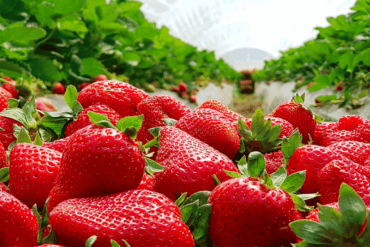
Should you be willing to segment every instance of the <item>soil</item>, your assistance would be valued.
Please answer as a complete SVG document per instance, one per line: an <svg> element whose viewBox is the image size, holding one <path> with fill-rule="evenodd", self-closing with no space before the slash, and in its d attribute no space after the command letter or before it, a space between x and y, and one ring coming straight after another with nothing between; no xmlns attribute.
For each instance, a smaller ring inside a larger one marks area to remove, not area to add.
<svg viewBox="0 0 370 247"><path fill-rule="evenodd" d="M260 100L253 94L248 95L240 94L236 96L235 96L233 100L232 105L230 108L231 110L236 112L248 118L251 118L257 108L262 108L263 103L264 102ZM269 113L265 112L263 113L266 115Z"/></svg>

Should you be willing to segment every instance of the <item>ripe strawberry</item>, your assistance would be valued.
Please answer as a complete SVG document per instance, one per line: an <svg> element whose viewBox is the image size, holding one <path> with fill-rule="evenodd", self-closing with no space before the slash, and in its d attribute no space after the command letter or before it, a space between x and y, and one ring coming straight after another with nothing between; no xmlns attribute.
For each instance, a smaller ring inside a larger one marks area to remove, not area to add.
<svg viewBox="0 0 370 247"><path fill-rule="evenodd" d="M59 243L69 246L85 246L85 242L90 236L94 235L98 236L96 241L93 246L95 247L110 246L110 240L113 239L121 246L125 246L124 240L133 247L144 247L151 246L160 247L164 246L189 247L195 247L194 239L189 229L181 219L181 215L177 206L166 197L158 193L145 190L130 190L130 191L98 197L80 198L70 199L59 204L50 214L50 223L57 235Z"/></svg>
<svg viewBox="0 0 370 247"><path fill-rule="evenodd" d="M6 167L8 167L7 156L6 157L6 152L1 142L0 143L0 169Z"/></svg>
<svg viewBox="0 0 370 247"><path fill-rule="evenodd" d="M335 90L338 91L343 91L343 87L339 85L336 85Z"/></svg>
<svg viewBox="0 0 370 247"><path fill-rule="evenodd" d="M364 165L366 160L369 158L370 154L370 144L365 143L356 141L344 141L340 142L337 142L327 147L329 149L344 156L358 164L363 165Z"/></svg>
<svg viewBox="0 0 370 247"><path fill-rule="evenodd" d="M136 115L137 105L143 100L148 97L148 94L141 90L136 88L129 84L119 81L111 80L109 81L102 81L93 83L78 94L78 100L84 108L88 107L95 104L103 104L109 106L123 116L132 116Z"/></svg>
<svg viewBox="0 0 370 247"><path fill-rule="evenodd" d="M66 246L51 244L44 244L42 245L37 246L39 247L64 247Z"/></svg>
<svg viewBox="0 0 370 247"><path fill-rule="evenodd" d="M311 111L304 107L302 98L297 95L296 97L279 105L278 107L273 110L270 116L281 118L286 120L292 124L294 128L298 128L303 137L303 143L307 143L309 140L309 134L312 138L317 124L315 119Z"/></svg>
<svg viewBox="0 0 370 247"><path fill-rule="evenodd" d="M271 174L277 171L280 167L284 165L284 159L283 155L281 151L277 151L279 152L275 152L263 154L266 164L266 170L268 174Z"/></svg>
<svg viewBox="0 0 370 247"><path fill-rule="evenodd" d="M63 153L60 168L55 185L49 195L50 199L48 205L49 212L59 203L70 198L101 195L109 193L113 193L137 188L141 180L144 173L145 161L139 149L139 146L129 136L118 130L107 128L96 127L86 128L73 134Z"/></svg>
<svg viewBox="0 0 370 247"><path fill-rule="evenodd" d="M6 192L10 194L11 193L9 187L0 182L0 192Z"/></svg>
<svg viewBox="0 0 370 247"><path fill-rule="evenodd" d="M185 92L181 92L180 95L180 97L185 99L189 99L190 96Z"/></svg>
<svg viewBox="0 0 370 247"><path fill-rule="evenodd" d="M370 121L368 120L364 120L364 122L357 127L355 131L356 135L357 141L365 142L366 143L370 143Z"/></svg>
<svg viewBox="0 0 370 247"><path fill-rule="evenodd" d="M195 95L191 96L190 97L190 102L192 103L196 103L196 101L197 99Z"/></svg>
<svg viewBox="0 0 370 247"><path fill-rule="evenodd" d="M221 182L230 178L222 170L226 170L238 172L231 160L213 148L184 132L174 127L161 127L160 134L160 143L156 161L160 164L165 167L163 171L159 173L155 173L155 181L154 190L161 193L174 200L183 193L187 192L187 196L199 191L206 190L211 191L215 186L213 176L214 174Z"/></svg>
<svg viewBox="0 0 370 247"><path fill-rule="evenodd" d="M6 94L1 91L0 92L0 111L1 113L4 109L8 108L8 99L6 95Z"/></svg>
<svg viewBox="0 0 370 247"><path fill-rule="evenodd" d="M64 94L65 92L65 90L64 85L58 82L54 84L53 89L53 93L56 94Z"/></svg>
<svg viewBox="0 0 370 247"><path fill-rule="evenodd" d="M297 172L306 170L306 178L304 183L300 191L303 193L314 193L318 191L317 175L320 170L327 164L331 161L336 159L341 160L346 159L346 158L335 152L327 148L319 146L313 145L305 145L297 148L290 159L288 163L287 170L288 174L292 174Z"/></svg>
<svg viewBox="0 0 370 247"><path fill-rule="evenodd" d="M9 92L11 93L12 97L13 98L17 99L18 97L18 90L16 90L14 86L12 84L8 83L4 83L2 86L2 88L3 88Z"/></svg>
<svg viewBox="0 0 370 247"><path fill-rule="evenodd" d="M36 103L37 110L48 112L52 112L52 110L46 106L43 102L38 99L35 99L35 103Z"/></svg>
<svg viewBox="0 0 370 247"><path fill-rule="evenodd" d="M57 111L57 108L53 105L52 101L46 98L42 97L35 99L37 109L40 110L39 107L41 108L41 104L43 104L43 108L46 108L50 111L48 112L52 112ZM39 102L40 106L38 104Z"/></svg>
<svg viewBox="0 0 370 247"><path fill-rule="evenodd" d="M33 247L37 245L38 222L35 216L31 210L27 206L20 202L17 198L12 195L5 192L0 192L0 246L5 247L13 247L17 246L28 247Z"/></svg>
<svg viewBox="0 0 370 247"><path fill-rule="evenodd" d="M364 121L362 118L362 117L354 115L348 115L340 118L338 122L338 130L342 130L351 131L355 130L358 126L364 122Z"/></svg>
<svg viewBox="0 0 370 247"><path fill-rule="evenodd" d="M61 152L62 154L67 144L70 139L70 137L65 137L67 138L60 139L50 143L44 142L42 146L47 148L55 150Z"/></svg>
<svg viewBox="0 0 370 247"><path fill-rule="evenodd" d="M113 125L116 125L122 117L121 115L110 107L105 105L101 105L97 104L98 105L92 105L86 108L81 112L78 115L78 119L68 124L65 130L65 136L67 137L71 135L76 132L76 131L85 127L93 124L90 119L88 115L88 112L93 112L101 114L105 116L110 120Z"/></svg>
<svg viewBox="0 0 370 247"><path fill-rule="evenodd" d="M338 123L336 122L322 122L321 124L317 125L313 136L312 135L314 143L314 144L322 146L321 143L323 138L327 136L329 132L330 133L337 132L338 130Z"/></svg>
<svg viewBox="0 0 370 247"><path fill-rule="evenodd" d="M360 138L358 133L356 130L354 131L340 130L342 131L329 131L326 133L325 134L321 140L320 145L323 146L328 146L337 142L346 141L359 141Z"/></svg>
<svg viewBox="0 0 370 247"><path fill-rule="evenodd" d="M3 78L9 82L12 82L13 81L10 77L6 76Z"/></svg>
<svg viewBox="0 0 370 247"><path fill-rule="evenodd" d="M0 87L0 93L3 93L5 95L6 99L10 99L13 98L12 94L8 91L2 87Z"/></svg>
<svg viewBox="0 0 370 247"><path fill-rule="evenodd" d="M37 204L38 208L42 208L51 190L55 184L55 182L59 169L62 154L57 151L43 147L27 143L19 143L12 148L9 159L10 159L9 170L10 178L9 183L12 190L12 194L15 196L30 208L35 204Z"/></svg>
<svg viewBox="0 0 370 247"><path fill-rule="evenodd" d="M80 86L80 90L82 90L88 86L92 84L90 83L81 83Z"/></svg>
<svg viewBox="0 0 370 247"><path fill-rule="evenodd" d="M101 74L97 75L93 80L95 81L93 82L104 81L108 80L107 76L103 74Z"/></svg>
<svg viewBox="0 0 370 247"><path fill-rule="evenodd" d="M232 111L220 102L217 100L211 99L206 101L201 105L196 109L198 109L207 108L215 110L221 113L226 117L227 117L232 121L236 122L240 119L243 119L241 120L246 121L245 117L242 116L237 113Z"/></svg>
<svg viewBox="0 0 370 247"><path fill-rule="evenodd" d="M151 128L157 127L166 126L162 119L170 118L178 120L187 114L191 112L191 111L187 106L173 98L169 96L159 95L153 96L145 99L140 103L138 104L137 111L137 115L144 115L144 120L142 126L138 133L137 140L142 142L144 144L153 139L153 137L148 130Z"/></svg>
<svg viewBox="0 0 370 247"><path fill-rule="evenodd" d="M229 157L231 160L235 155L239 147L240 141L240 137L234 121L230 121L230 119L226 117L222 114L212 109L203 108L197 109L181 118L174 126L175 127L206 143Z"/></svg>
<svg viewBox="0 0 370 247"><path fill-rule="evenodd" d="M188 89L185 83L181 82L179 85L179 91L182 92L187 92L188 90Z"/></svg>
<svg viewBox="0 0 370 247"><path fill-rule="evenodd" d="M345 162L338 160L333 160L320 170L317 177L318 190L320 194L320 202L324 204L335 202L338 200L339 192L340 187L343 182L347 184L353 188L359 195L364 201L366 205L370 206L370 169L363 167L362 166L350 161Z"/></svg>
<svg viewBox="0 0 370 247"><path fill-rule="evenodd" d="M142 190L144 190L142 189L153 191L154 189L154 178L151 176L147 174L144 174L142 179L138 187L137 186L138 191L139 189Z"/></svg>
<svg viewBox="0 0 370 247"><path fill-rule="evenodd" d="M10 143L16 140L16 139L13 134L13 125L15 124L19 126L23 126L22 124L12 119L6 117L0 116L0 144L1 142L5 150L7 150Z"/></svg>

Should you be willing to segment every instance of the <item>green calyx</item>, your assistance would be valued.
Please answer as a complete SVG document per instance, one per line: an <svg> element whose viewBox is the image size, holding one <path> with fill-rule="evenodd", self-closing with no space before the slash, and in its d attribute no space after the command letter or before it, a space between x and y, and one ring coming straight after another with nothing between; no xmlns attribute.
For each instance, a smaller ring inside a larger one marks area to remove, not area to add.
<svg viewBox="0 0 370 247"><path fill-rule="evenodd" d="M208 199L211 193L210 191L201 191L193 194L187 198L186 197L187 193L183 193L174 203L179 207L181 214L182 219L187 225L193 234L195 241L197 246L209 246L210 242L209 240L208 233L209 221L211 216L212 208L211 204L208 203Z"/></svg>
<svg viewBox="0 0 370 247"><path fill-rule="evenodd" d="M282 155L283 153L285 168L288 163L290 159L297 148L302 145L302 137L299 133L298 129L295 129L289 138L283 137L282 142L281 149Z"/></svg>
<svg viewBox="0 0 370 247"><path fill-rule="evenodd" d="M366 211L366 206L361 198L351 187L344 183L340 186L340 193L338 201L340 212L333 208L326 206L319 205L319 223L307 220L300 220L290 223L290 227L296 235L304 241L296 245L297 247L310 246L328 246L332 247L353 246L364 247L369 246L370 240L370 223L368 220L362 232L359 231L364 225L366 220L369 216Z"/></svg>
<svg viewBox="0 0 370 247"><path fill-rule="evenodd" d="M85 247L91 247L96 241L98 237L94 235L90 237L86 240L85 245ZM111 247L122 247L114 240L110 240L111 243ZM130 245L126 242L128 241L122 240L125 245L125 247L130 247Z"/></svg>
<svg viewBox="0 0 370 247"><path fill-rule="evenodd" d="M36 204L32 207L32 210L36 217L38 224L38 228L39 228L37 237L37 241L38 245L47 244L58 244L57 237L54 231L52 230L50 225L48 226L49 218L49 214L47 208L47 206L48 200L47 200L42 210L41 217ZM44 230L48 227L50 228L50 233L48 236L44 237Z"/></svg>
<svg viewBox="0 0 370 247"><path fill-rule="evenodd" d="M37 111L35 100L35 97L33 96L30 101L26 102L23 106L22 108L10 108L6 109L0 113L0 115L14 120L24 125L27 130L36 130L37 128L37 122L35 118Z"/></svg>
<svg viewBox="0 0 370 247"><path fill-rule="evenodd" d="M258 108L255 112L253 116L251 124L251 128L240 118L237 124L238 130L241 137L240 144L238 152L247 155L254 151L258 151L264 153L273 152L278 150L281 143L279 136L281 132L281 126L279 125L272 126L271 120L269 119L265 121L264 116L262 109Z"/></svg>
<svg viewBox="0 0 370 247"><path fill-rule="evenodd" d="M311 109L304 105L305 97L305 93L301 94L303 95L297 95L299 94L293 95L291 102L304 108L310 112L314 117L317 123L317 124L321 124L321 123L323 120L323 118L318 115L314 114Z"/></svg>
<svg viewBox="0 0 370 247"><path fill-rule="evenodd" d="M297 209L301 211L305 211L310 209L305 203L304 201L314 198L318 196L317 194L297 194L297 191L301 188L303 184L305 179L305 175L306 171L301 171L287 176L287 170L282 166L275 172L270 175L267 172L265 168L266 164L263 155L259 152L255 151L250 153L247 160L245 156L241 159L237 165L240 172L240 174L236 172L226 171L224 172L231 177L236 178L245 177L249 177L257 179L265 186L270 189L281 189L288 193L291 197Z"/></svg>

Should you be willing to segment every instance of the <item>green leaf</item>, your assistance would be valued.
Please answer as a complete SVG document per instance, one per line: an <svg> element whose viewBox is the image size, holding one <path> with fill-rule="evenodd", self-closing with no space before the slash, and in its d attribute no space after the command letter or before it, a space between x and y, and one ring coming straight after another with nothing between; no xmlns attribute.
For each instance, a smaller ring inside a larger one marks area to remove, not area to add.
<svg viewBox="0 0 370 247"><path fill-rule="evenodd" d="M52 60L40 59L32 59L27 62L29 65L32 71L32 75L44 81L57 82L62 80L63 79L63 75L62 73Z"/></svg>
<svg viewBox="0 0 370 247"><path fill-rule="evenodd" d="M223 171L230 177L233 178L238 178L243 177L240 173L226 170Z"/></svg>
<svg viewBox="0 0 370 247"><path fill-rule="evenodd" d="M117 129L110 121L107 117L101 114L93 112L88 112L88 115L90 119L95 125L107 128L110 128Z"/></svg>
<svg viewBox="0 0 370 247"><path fill-rule="evenodd" d="M116 241L112 240L111 241L111 247L120 247L120 246ZM126 241L126 243L127 243L127 242ZM126 245L127 247L127 244Z"/></svg>
<svg viewBox="0 0 370 247"><path fill-rule="evenodd" d="M296 209L300 211L305 211L310 210L310 207L307 206L304 200L300 197L294 194L290 194L292 200L295 205Z"/></svg>
<svg viewBox="0 0 370 247"><path fill-rule="evenodd" d="M282 143L281 149L285 162L285 164L287 164L289 160L297 148L298 148L302 141L302 137L299 132L298 129L295 129L294 131L288 139L285 137L283 138Z"/></svg>
<svg viewBox="0 0 370 247"><path fill-rule="evenodd" d="M175 201L175 205L177 205L179 207L184 201L187 195L186 191L185 193L181 193L183 194Z"/></svg>
<svg viewBox="0 0 370 247"><path fill-rule="evenodd" d="M20 143L28 143L32 144L32 142L28 132L25 128L21 127L21 131L20 131L18 136L17 139L17 144Z"/></svg>
<svg viewBox="0 0 370 247"><path fill-rule="evenodd" d="M263 112L261 108L258 108L255 112L252 118L251 127L252 132L253 136L258 136L258 135L260 132L261 128L263 128L264 122L264 116Z"/></svg>
<svg viewBox="0 0 370 247"><path fill-rule="evenodd" d="M295 96L295 101L299 103L304 104L305 94L302 94L300 97L297 93Z"/></svg>
<svg viewBox="0 0 370 247"><path fill-rule="evenodd" d="M9 167L3 167L5 168L1 168L0 171L0 182L3 183L7 182L9 179Z"/></svg>
<svg viewBox="0 0 370 247"><path fill-rule="evenodd" d="M215 182L215 186L217 186L221 184L220 180L219 180L215 174L213 174L213 177Z"/></svg>
<svg viewBox="0 0 370 247"><path fill-rule="evenodd" d="M4 30L5 31L0 31L0 44L6 42L14 42L27 43L34 40L37 40L44 37L46 34L45 30L41 28L35 27L30 27L22 26L20 27L9 27Z"/></svg>
<svg viewBox="0 0 370 247"><path fill-rule="evenodd" d="M150 128L149 131L154 137L159 137L160 135L160 129L162 128L158 127L154 127L156 128Z"/></svg>
<svg viewBox="0 0 370 247"><path fill-rule="evenodd" d="M78 95L76 87L72 85L69 85L66 90L64 97L65 100L70 109L73 110L75 100L76 101L77 101L77 97Z"/></svg>
<svg viewBox="0 0 370 247"><path fill-rule="evenodd" d="M337 210L331 207L319 205L318 203L319 213L318 215L320 223L329 230L333 232L337 235L338 240L345 234L346 230L346 224L345 224L341 215Z"/></svg>
<svg viewBox="0 0 370 247"><path fill-rule="evenodd" d="M94 235L94 236L89 237L86 242L85 245L85 247L91 247L96 240L97 240L97 236Z"/></svg>
<svg viewBox="0 0 370 247"><path fill-rule="evenodd" d="M190 204L196 201L198 201L198 205L201 206L207 203L208 201L208 199L211 193L210 191L200 191L193 194L186 199L182 205L183 206Z"/></svg>
<svg viewBox="0 0 370 247"><path fill-rule="evenodd" d="M81 59L76 55L72 55L71 60L71 68L73 72L77 75L79 75L82 71L83 69Z"/></svg>
<svg viewBox="0 0 370 247"><path fill-rule="evenodd" d="M63 30L80 33L86 33L88 30L85 24L77 14L74 14L70 15L64 16L56 20L57 21L59 30L63 31Z"/></svg>
<svg viewBox="0 0 370 247"><path fill-rule="evenodd" d="M300 197L302 200L307 201L305 200L310 200L319 196L321 196L317 193L312 193L310 194L297 194L296 196Z"/></svg>
<svg viewBox="0 0 370 247"><path fill-rule="evenodd" d="M284 182L281 184L280 188L288 193L292 193L295 192L301 188L304 182L305 178L306 170L294 173L286 178Z"/></svg>
<svg viewBox="0 0 370 247"><path fill-rule="evenodd" d="M249 142L253 140L253 135L247 124L240 118L238 121L237 128L238 126L238 131L241 137L245 139L248 143Z"/></svg>
<svg viewBox="0 0 370 247"><path fill-rule="evenodd" d="M248 157L248 168L247 166L249 176L253 178L260 178L262 175L265 168L265 161L262 154L259 152L251 152Z"/></svg>
<svg viewBox="0 0 370 247"><path fill-rule="evenodd" d="M164 170L164 166L162 166L156 162L148 158L145 158L145 163L146 167L152 171L153 172L162 172Z"/></svg>
<svg viewBox="0 0 370 247"><path fill-rule="evenodd" d="M141 60L140 56L136 53L132 52L125 52L121 55L123 56L123 61L133 66L137 66Z"/></svg>
<svg viewBox="0 0 370 247"><path fill-rule="evenodd" d="M42 244L53 244L58 243L57 238L57 236L55 232L53 231L51 226L47 226L50 228L50 234L42 240Z"/></svg>
<svg viewBox="0 0 370 247"><path fill-rule="evenodd" d="M35 145L42 146L43 144L43 142L39 133L40 132L37 132L36 137L33 143Z"/></svg>
<svg viewBox="0 0 370 247"><path fill-rule="evenodd" d="M358 233L361 227L364 223L366 219L366 208L365 204L359 195L351 187L344 183L343 182L340 188L339 199L338 201L341 214L342 214L343 220L352 234L351 235L359 234Z"/></svg>
<svg viewBox="0 0 370 247"><path fill-rule="evenodd" d="M264 170L262 176L263 181L262 184L263 184L268 188L274 189L273 182L270 177L266 170Z"/></svg>
<svg viewBox="0 0 370 247"><path fill-rule="evenodd" d="M162 119L166 125L167 126L174 126L176 124L177 120L170 118L166 118L168 119Z"/></svg>
<svg viewBox="0 0 370 247"><path fill-rule="evenodd" d="M35 101L35 96L32 96L31 100L25 103L22 109L25 114L24 115L26 119L27 123L25 126L28 128L36 128L37 124L37 123L33 116L37 111L37 109Z"/></svg>
<svg viewBox="0 0 370 247"><path fill-rule="evenodd" d="M182 207L180 211L181 211L181 218L183 222L187 223L191 217L192 216L198 211L199 206L199 202L198 200L194 202L193 202Z"/></svg>
<svg viewBox="0 0 370 247"><path fill-rule="evenodd" d="M0 115L5 117L10 118L19 122L25 126L27 126L28 122L27 123L27 118L25 114L22 110L23 109L16 108L12 108L14 109L6 109L0 113Z"/></svg>
<svg viewBox="0 0 370 247"><path fill-rule="evenodd" d="M271 175L271 179L275 188L279 188L283 183L287 177L287 172L284 167L279 167L279 169L273 173Z"/></svg>
<svg viewBox="0 0 370 247"><path fill-rule="evenodd" d="M83 111L84 110L81 104L76 100L73 103L72 113L73 117L73 119L75 122L78 118L79 113Z"/></svg>
<svg viewBox="0 0 370 247"><path fill-rule="evenodd" d="M248 165L247 160L245 154L240 160L237 165L238 168L241 174L246 177L249 177L248 170Z"/></svg>
<svg viewBox="0 0 370 247"><path fill-rule="evenodd" d="M95 58L91 57L87 58L85 58L81 59L83 69L80 75L87 75L93 77L94 77L100 74L105 74L106 72L104 68L104 66L100 61Z"/></svg>
<svg viewBox="0 0 370 247"><path fill-rule="evenodd" d="M325 227L318 223L313 221L307 220L299 220L293 222L289 224L294 233L300 238L308 242L308 243L317 244L333 244L332 237L333 237L331 232L326 229Z"/></svg>
<svg viewBox="0 0 370 247"><path fill-rule="evenodd" d="M36 204L34 204L31 209L35 216L37 220L38 226L39 231L38 229L37 239L37 243L41 243L43 236L43 232L41 232L41 227L42 223L40 215L38 211L38 208Z"/></svg>
<svg viewBox="0 0 370 247"><path fill-rule="evenodd" d="M132 127L137 131L139 130L143 122L143 115L139 115L141 116L130 116L122 118L117 124L116 128L123 132L125 132L126 129L130 127Z"/></svg>
<svg viewBox="0 0 370 247"><path fill-rule="evenodd" d="M65 0L62 1L58 0L57 0L48 0L48 2L53 3L53 10L55 13L63 15L71 13L78 12L84 5L86 1Z"/></svg>
<svg viewBox="0 0 370 247"><path fill-rule="evenodd" d="M19 100L11 98L9 99L8 100L8 108L17 108L19 104Z"/></svg>
<svg viewBox="0 0 370 247"><path fill-rule="evenodd" d="M360 235L359 238L359 242L364 246L370 242L370 220L367 220L366 226L365 227L363 231ZM370 213L369 211L367 218L368 219L370 219Z"/></svg>
<svg viewBox="0 0 370 247"><path fill-rule="evenodd" d="M207 234L209 226L209 223L211 215L212 209L212 205L210 204L206 204L199 207L198 214L198 218L196 222L197 222L195 228L192 232L195 240L197 240L201 238Z"/></svg>

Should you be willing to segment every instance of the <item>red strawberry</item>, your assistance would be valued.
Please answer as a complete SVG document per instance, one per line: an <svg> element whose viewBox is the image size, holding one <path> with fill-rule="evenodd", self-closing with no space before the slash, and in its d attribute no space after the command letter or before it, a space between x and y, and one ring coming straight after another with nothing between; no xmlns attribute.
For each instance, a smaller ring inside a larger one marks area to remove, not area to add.
<svg viewBox="0 0 370 247"><path fill-rule="evenodd" d="M139 146L129 136L118 130L108 128L90 127L77 132L73 135L64 150L60 168L55 185L49 195L50 199L48 205L49 212L59 203L70 198L101 195L109 193L113 193L137 188L144 174L145 161L139 149Z"/></svg>
<svg viewBox="0 0 370 247"><path fill-rule="evenodd" d="M329 149L344 156L358 164L363 165L364 165L366 160L369 158L370 154L370 144L354 141L343 141L341 142L337 142L327 147Z"/></svg>
<svg viewBox="0 0 370 247"><path fill-rule="evenodd" d="M138 191L139 189L142 190L144 190L142 189L153 191L154 189L154 178L151 176L147 174L144 174L144 175L138 187L137 186Z"/></svg>
<svg viewBox="0 0 370 247"><path fill-rule="evenodd" d="M343 87L339 85L336 85L335 90L338 91L343 91Z"/></svg>
<svg viewBox="0 0 370 247"><path fill-rule="evenodd" d="M179 91L182 92L187 92L188 90L188 89L185 83L181 82L179 85Z"/></svg>
<svg viewBox="0 0 370 247"><path fill-rule="evenodd" d="M0 143L0 169L6 167L8 167L7 156L6 157L6 152L1 142Z"/></svg>
<svg viewBox="0 0 370 247"><path fill-rule="evenodd" d="M292 124L294 128L298 128L303 137L303 143L307 143L309 140L309 134L312 138L316 127L316 121L311 111L305 108L303 104L298 102L302 101L300 97L296 95L296 98L292 100L287 101L281 104L271 112L270 116L281 118L286 120Z"/></svg>
<svg viewBox="0 0 370 247"><path fill-rule="evenodd" d="M38 208L42 208L51 190L55 184L55 182L59 169L60 162L62 155L60 152L43 147L27 143L20 143L13 147L10 153L10 161L9 170L10 178L9 183L12 190L12 194L19 199L30 208L35 204L37 204Z"/></svg>
<svg viewBox="0 0 370 247"><path fill-rule="evenodd" d="M271 174L278 170L280 167L284 165L284 159L283 155L281 151L277 151L279 152L275 152L263 154L266 164L266 170L268 174Z"/></svg>
<svg viewBox="0 0 370 247"><path fill-rule="evenodd" d="M111 80L109 81L102 81L93 83L78 94L78 100L84 108L88 107L95 104L103 104L109 106L123 116L131 116L136 115L137 105L143 100L148 97L148 94L141 90L136 88L129 84L119 81Z"/></svg>
<svg viewBox="0 0 370 247"><path fill-rule="evenodd" d="M12 98L16 98L17 100L18 96L18 90L16 90L14 86L12 84L8 83L4 83L2 86L2 88L3 88L9 92L11 93L12 97Z"/></svg>
<svg viewBox="0 0 370 247"><path fill-rule="evenodd" d="M172 89L173 92L179 92L180 90L178 86L173 86Z"/></svg>
<svg viewBox="0 0 370 247"><path fill-rule="evenodd" d="M6 76L3 78L9 82L12 82L13 81L10 77Z"/></svg>
<svg viewBox="0 0 370 247"><path fill-rule="evenodd" d="M88 115L88 112L93 112L101 114L105 116L110 120L113 125L116 125L122 117L121 115L110 107L105 105L91 105L83 110L83 111L79 113L78 118L77 120L72 122L68 124L65 130L65 136L67 137L71 135L76 132L76 131L85 127L89 125L93 124L90 119Z"/></svg>
<svg viewBox="0 0 370 247"><path fill-rule="evenodd" d="M370 169L361 166L355 163L348 161L346 162L338 160L333 160L320 170L317 176L318 191L320 195L320 202L324 204L335 202L338 200L339 192L340 187L343 182L347 184L353 188L359 195L364 201L366 205L370 206Z"/></svg>
<svg viewBox="0 0 370 247"><path fill-rule="evenodd" d="M288 246L297 239L295 235L288 227L289 222L296 220L301 218L289 194L281 189L271 189L262 184L258 179L243 177L227 181L217 186L212 192L209 198L209 202L212 206L212 212L209 227L209 232L210 238L214 246L222 247L237 246L246 246L273 247Z"/></svg>
<svg viewBox="0 0 370 247"><path fill-rule="evenodd" d="M106 196L70 199L59 204L50 214L50 223L57 235L59 243L69 246L84 246L87 239L93 235L98 235L97 240L94 244L94 247L110 246L110 240L113 239L121 246L125 246L124 240L133 247L144 247L151 246L160 247L164 246L189 247L195 247L194 239L189 229L181 219L181 214L177 206L164 196L155 192L144 190L130 190L132 191L123 192Z"/></svg>
<svg viewBox="0 0 370 247"><path fill-rule="evenodd" d="M346 158L335 152L327 148L314 145L305 145L297 148L289 160L287 170L288 174L292 174L301 171L306 170L306 178L304 183L300 191L303 193L314 193L318 191L317 175L320 170L327 164L334 159L338 159L342 160Z"/></svg>
<svg viewBox="0 0 370 247"><path fill-rule="evenodd" d="M362 118L362 117L354 115L348 115L340 118L338 122L338 130L342 130L351 131L355 130L358 126L364 122L364 121Z"/></svg>
<svg viewBox="0 0 370 247"><path fill-rule="evenodd" d="M207 108L215 110L221 113L226 117L235 122L237 122L240 118L245 121L246 120L245 117L242 116L237 113L232 111L220 102L216 100L212 99L210 100L208 100L205 102L200 106L197 109Z"/></svg>
<svg viewBox="0 0 370 247"><path fill-rule="evenodd" d="M65 247L61 245L48 244L44 244L42 245L37 246L40 247Z"/></svg>
<svg viewBox="0 0 370 247"><path fill-rule="evenodd" d="M338 123L336 122L322 122L321 124L317 125L313 136L314 144L322 146L321 143L323 138L327 136L329 132L330 133L337 132L338 130Z"/></svg>
<svg viewBox="0 0 370 247"><path fill-rule="evenodd" d="M10 99L13 98L12 94L8 91L2 87L0 87L0 95L1 93L5 95L6 99Z"/></svg>
<svg viewBox="0 0 370 247"><path fill-rule="evenodd" d="M0 128L2 128L3 130L0 129L0 141L6 150L7 150L10 143L16 140L16 139L13 134L13 125L15 124L19 126L23 126L22 124L12 119L1 116L0 117Z"/></svg>
<svg viewBox="0 0 370 247"><path fill-rule="evenodd" d="M196 101L197 99L195 95L191 96L190 97L190 102L192 103L196 103Z"/></svg>
<svg viewBox="0 0 370 247"><path fill-rule="evenodd" d="M368 120L364 120L364 122L362 124L358 125L357 129L355 130L356 134L357 141L365 142L366 143L370 143L370 121Z"/></svg>
<svg viewBox="0 0 370 247"><path fill-rule="evenodd" d="M65 137L67 138L60 139L50 143L44 142L42 146L44 147L58 151L62 153L64 150L67 144L70 139L70 137Z"/></svg>
<svg viewBox="0 0 370 247"><path fill-rule="evenodd" d="M4 109L8 108L8 99L5 93L3 93L0 89L0 111L1 113Z"/></svg>
<svg viewBox="0 0 370 247"><path fill-rule="evenodd" d="M10 194L11 193L9 187L0 182L0 192L6 192Z"/></svg>
<svg viewBox="0 0 370 247"><path fill-rule="evenodd" d="M93 80L95 81L93 82L104 81L108 80L107 76L103 74L101 74L97 75Z"/></svg>
<svg viewBox="0 0 370 247"><path fill-rule="evenodd" d="M53 93L56 94L64 94L65 92L65 90L64 85L58 82L54 84L53 89Z"/></svg>
<svg viewBox="0 0 370 247"><path fill-rule="evenodd" d="M356 132L358 131L350 131L343 130L339 131L328 131L322 138L320 144L322 146L328 146L337 142L346 141L358 141L360 138L358 133Z"/></svg>
<svg viewBox="0 0 370 247"><path fill-rule="evenodd" d="M174 200L183 193L187 192L188 197L197 191L207 190L211 191L215 187L213 175L216 175L220 181L224 181L230 178L223 172L226 170L237 172L235 165L227 157L211 147L186 133L174 127L161 127L160 136L160 143L156 161L160 164L165 167L163 172L155 173L155 181L154 190L159 192Z"/></svg>
<svg viewBox="0 0 370 247"><path fill-rule="evenodd" d="M17 246L21 247L33 247L37 245L38 222L35 216L31 210L25 205L12 195L5 192L0 192L0 246L5 247L13 247Z"/></svg>
<svg viewBox="0 0 370 247"><path fill-rule="evenodd" d="M38 99L35 99L35 103L36 103L37 110L48 112L53 112L53 110L52 110L46 106L43 102Z"/></svg>
<svg viewBox="0 0 370 247"><path fill-rule="evenodd" d="M219 112L212 109L203 108L197 109L181 118L174 126L179 129L204 142L226 155L231 159L235 156L239 147L240 141L240 137L234 121L232 121Z"/></svg>
<svg viewBox="0 0 370 247"><path fill-rule="evenodd" d="M80 90L82 90L88 86L92 84L90 83L81 83L80 86Z"/></svg>

